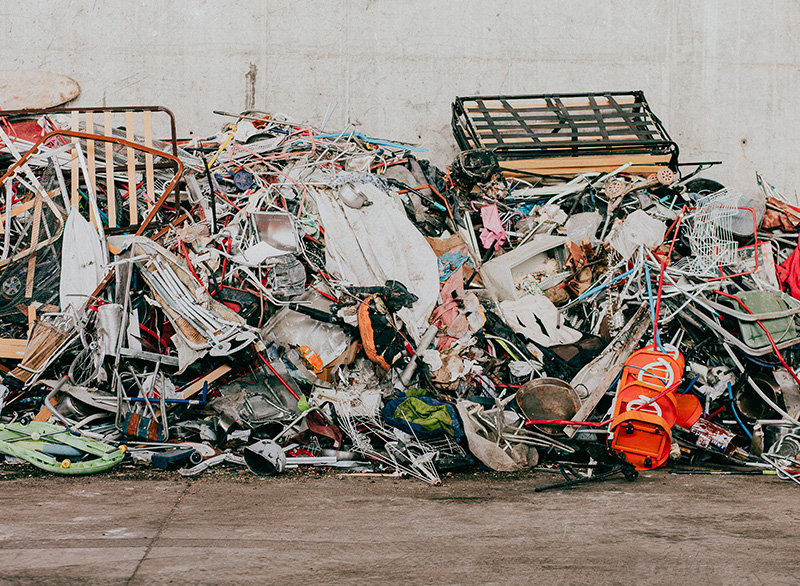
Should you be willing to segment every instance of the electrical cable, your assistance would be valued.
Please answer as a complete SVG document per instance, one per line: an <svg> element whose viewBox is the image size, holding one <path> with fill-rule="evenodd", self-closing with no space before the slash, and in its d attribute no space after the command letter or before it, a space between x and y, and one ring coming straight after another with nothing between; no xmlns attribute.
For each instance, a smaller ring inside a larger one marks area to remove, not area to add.
<svg viewBox="0 0 800 586"><path fill-rule="evenodd" d="M789 372L797 384L800 385L800 380L792 368L785 361L771 334L761 320L756 320L756 322L764 331L772 347L774 352L781 363ZM755 315L753 311L738 297L732 294L726 293L720 290L715 290L714 292L723 296L734 300L740 304L750 315Z"/></svg>
<svg viewBox="0 0 800 586"><path fill-rule="evenodd" d="M733 394L732 386L730 382L728 382L727 385L728 394L730 398L731 404L731 409L735 419L741 428L748 437L749 439L753 440L753 434L748 430L743 422L740 418L735 406L735 402Z"/></svg>
<svg viewBox="0 0 800 586"><path fill-rule="evenodd" d="M265 357L261 353L260 351L256 350L256 353L263 362L272 373L283 385L292 395L296 400L300 401L300 397L281 376Z"/></svg>
<svg viewBox="0 0 800 586"><path fill-rule="evenodd" d="M612 423L618 418L625 414L621 413L616 416L600 422L577 421L565 420L526 420L524 425L562 425L575 426L600 427L604 427ZM671 392L675 391L682 383L682 379L680 379L652 398L627 412L635 411L639 411L660 399Z"/></svg>
<svg viewBox="0 0 800 586"><path fill-rule="evenodd" d="M654 343L661 352L664 352L663 347L660 341L660 335L657 329L657 316L655 304L653 298L652 286L650 276L650 269L648 264L644 263L646 286L647 284L648 299L650 307L651 319L653 324L654 336Z"/></svg>

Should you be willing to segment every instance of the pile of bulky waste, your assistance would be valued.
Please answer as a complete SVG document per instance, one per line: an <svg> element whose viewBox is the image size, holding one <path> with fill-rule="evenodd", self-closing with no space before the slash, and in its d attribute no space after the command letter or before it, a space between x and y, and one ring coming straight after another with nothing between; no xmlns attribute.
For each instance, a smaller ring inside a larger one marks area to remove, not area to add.
<svg viewBox="0 0 800 586"><path fill-rule="evenodd" d="M757 174L752 185L727 186L699 175L715 162L686 163L641 92L458 97L453 104L452 128L459 153L447 168L436 168L417 146L367 136L351 127L335 131L264 111L220 112L221 130L204 139L179 139L172 113L161 106L0 111L0 466L33 465L54 474L100 473L124 462L197 476L213 466L240 467L268 477L292 468L319 467L354 474L403 475L437 485L443 472L473 469L560 472L562 487L620 476L634 481L639 471L665 467L676 473L770 474L800 483L800 324L800 206Z"/></svg>

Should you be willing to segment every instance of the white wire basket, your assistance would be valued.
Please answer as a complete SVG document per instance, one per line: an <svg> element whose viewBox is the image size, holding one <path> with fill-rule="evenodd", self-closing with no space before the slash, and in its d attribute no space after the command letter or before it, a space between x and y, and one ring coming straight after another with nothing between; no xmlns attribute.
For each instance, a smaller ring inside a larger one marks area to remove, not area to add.
<svg viewBox="0 0 800 586"><path fill-rule="evenodd" d="M753 209L738 205L741 200L739 194L724 189L698 199L696 209L686 217L687 237L693 255L676 263L675 269L700 277L715 278L722 276L720 272L723 268L741 268L743 261L739 245L734 235L733 225L741 226L743 218L752 217L754 231L756 214Z"/></svg>

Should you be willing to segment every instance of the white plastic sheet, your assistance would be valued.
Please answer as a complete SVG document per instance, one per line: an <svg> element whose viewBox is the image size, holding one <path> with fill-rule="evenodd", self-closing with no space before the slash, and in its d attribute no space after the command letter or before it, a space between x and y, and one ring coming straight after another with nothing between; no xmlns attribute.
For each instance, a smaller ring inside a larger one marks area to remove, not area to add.
<svg viewBox="0 0 800 586"><path fill-rule="evenodd" d="M462 399L457 402L456 407L460 416L469 447L471 453L486 466L494 470L510 472L531 468L538 463L538 454L535 448L519 443L514 445L509 452L504 451L499 444L496 432L489 429L476 418L475 414L482 411L482 407L475 403Z"/></svg>
<svg viewBox="0 0 800 586"><path fill-rule="evenodd" d="M68 216L64 229L62 240L62 254L60 284L60 309L65 312L70 307L76 311L82 310L87 304L91 295L104 277L103 254L100 237L95 227L78 212L77 208L73 207Z"/></svg>
<svg viewBox="0 0 800 586"><path fill-rule="evenodd" d="M666 225L662 222L653 218L642 210L636 210L627 216L623 222L615 224L608 240L612 247L626 260L630 258L639 247L643 245L649 248L655 248L661 244L666 233Z"/></svg>
<svg viewBox="0 0 800 586"><path fill-rule="evenodd" d="M427 320L435 305L439 294L439 280L437 257L424 237L408 219L402 206L380 189L370 184L358 186L367 193L372 205L354 209L342 203L330 189L309 190L319 212L325 230L326 268L332 274L356 286L382 286L391 279L402 283L420 299L409 309L400 309L399 316L408 326L411 334L418 339L428 326Z"/></svg>
<svg viewBox="0 0 800 586"><path fill-rule="evenodd" d="M504 319L515 332L523 335L541 345L548 347L553 345L575 343L581 339L581 333L561 323L561 318L557 308L547 297L540 295L527 295L521 299L503 301L500 306Z"/></svg>
<svg viewBox="0 0 800 586"><path fill-rule="evenodd" d="M575 244L581 244L585 239L589 239L594 246L597 241L595 235L603 219L597 211L588 212L575 214L568 218L564 225L568 239Z"/></svg>

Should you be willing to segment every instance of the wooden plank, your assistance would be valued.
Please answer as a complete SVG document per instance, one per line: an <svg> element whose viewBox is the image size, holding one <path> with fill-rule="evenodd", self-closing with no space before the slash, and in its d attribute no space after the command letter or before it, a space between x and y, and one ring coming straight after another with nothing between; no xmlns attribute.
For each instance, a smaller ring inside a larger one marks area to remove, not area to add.
<svg viewBox="0 0 800 586"><path fill-rule="evenodd" d="M581 151L585 147L593 148L599 144L608 151L612 153L616 150L621 150L634 148L641 151L645 154L650 155L645 149L656 150L651 147L663 146L665 141L653 141L661 145L649 144L640 140L637 136L625 134L618 134L613 136L612 141L600 142L604 140L600 135L590 134L581 135L575 140L569 140L576 135L565 134L541 134L534 137L518 133L515 136L512 132L509 136L502 136L500 142L486 135L480 136L482 145L487 148L493 148L500 145L511 147L517 145L530 148L530 152L545 152L557 148ZM637 142L641 144L614 144L613 141L629 143Z"/></svg>
<svg viewBox="0 0 800 586"><path fill-rule="evenodd" d="M611 123L600 126L593 122L579 122L572 127L557 123L531 123L526 130L515 123L500 121L491 127L481 124L474 125L474 131L480 137L487 140L498 134L497 139L501 141L509 136L527 136L531 140L552 135L556 139L575 141L590 137L603 135L602 129L608 131L609 136L606 140L619 140L619 135L636 137L636 140L644 143L651 142L663 143L668 141L660 135L655 128L637 124L635 129L628 124Z"/></svg>
<svg viewBox="0 0 800 586"><path fill-rule="evenodd" d="M576 168L618 166L630 162L635 165L662 166L668 163L671 159L671 155L618 154L619 155L587 155L571 157L545 157L509 160L500 160L500 166L507 169L527 170L534 171L550 168L559 168L572 169Z"/></svg>
<svg viewBox="0 0 800 586"><path fill-rule="evenodd" d="M126 146L127 158L128 188L128 201L129 219L130 225L134 225L138 223L137 197L135 167L135 150ZM126 127L126 139L132 143L134 140L134 119L132 111L125 111Z"/></svg>
<svg viewBox="0 0 800 586"><path fill-rule="evenodd" d="M523 131L525 134L536 135L559 132L562 136L584 136L592 133L589 131L600 133L600 129L609 129L618 134L633 134L630 123L621 121L606 120L600 123L595 120L576 120L574 126L580 132L571 132L567 125L553 119L537 121L531 120L516 120L510 119L492 120L490 125L484 121L475 122L474 126L477 132L488 135L492 128L503 134ZM637 124L639 133L657 134L655 126L642 122ZM524 128L530 129L527 133Z"/></svg>
<svg viewBox="0 0 800 586"><path fill-rule="evenodd" d="M154 160L152 153L145 153L146 181L147 205L148 214L152 208L155 201L154 172L153 164ZM152 112L148 110L143 111L144 121L144 138L145 146L152 148L153 144L152 135Z"/></svg>
<svg viewBox="0 0 800 586"><path fill-rule="evenodd" d="M0 339L0 358L16 360L22 360L27 344L27 339Z"/></svg>
<svg viewBox="0 0 800 586"><path fill-rule="evenodd" d="M86 147L86 154L89 178L88 179L91 186L91 192L97 195L96 171L95 140L87 140ZM85 132L94 134L93 112L85 112ZM93 224L98 225L98 221L95 217L93 206L89 205L90 220Z"/></svg>
<svg viewBox="0 0 800 586"><path fill-rule="evenodd" d="M18 206L13 207L10 213L12 218L19 214L33 207L36 199L32 198L27 201L17 205ZM7 215L7 212L3 212L5 213L0 214L0 234L3 234Z"/></svg>
<svg viewBox="0 0 800 586"><path fill-rule="evenodd" d="M47 422L52 415L52 411L45 406L42 407L35 417L34 416L33 421L42 422ZM57 398L53 397L50 401L50 404L54 409L57 404Z"/></svg>
<svg viewBox="0 0 800 586"><path fill-rule="evenodd" d="M607 166L593 166L570 168L544 168L527 171L528 174L532 174L546 176L551 176L572 177L581 173L610 173L622 165L609 165ZM658 172L663 166L654 166L633 166L626 169L626 173L642 176L647 176ZM505 177L510 178L526 178L526 171L503 171Z"/></svg>
<svg viewBox="0 0 800 586"><path fill-rule="evenodd" d="M36 321L37 313L37 309L35 304L32 304L27 307L26 315L28 320L28 335L30 336Z"/></svg>
<svg viewBox="0 0 800 586"><path fill-rule="evenodd" d="M39 243L39 235L41 223L42 205L42 196L38 191L35 200L33 216L33 224L31 230L30 248L33 252L29 258L28 263L26 281L26 291L25 296L28 298L32 297L33 293L34 278L37 254L36 250Z"/></svg>
<svg viewBox="0 0 800 586"><path fill-rule="evenodd" d="M105 142L105 159L106 181L107 205L109 227L117 227L117 216L115 190L114 165L114 157L113 144L110 142ZM104 132L105 136L109 137L113 136L112 129L112 112L104 112Z"/></svg>
<svg viewBox="0 0 800 586"><path fill-rule="evenodd" d="M478 135L482 142L488 145L493 144L526 143L532 147L539 148L538 142L559 143L565 148L575 148L579 150L584 143L594 143L598 141L605 140L604 145L607 149L616 149L627 148L631 145L619 143L635 143L631 146L642 149L646 148L651 149L665 146L667 141L650 137L655 136L655 132L643 132L639 135L632 134L629 129L608 129L609 138L606 140L599 131L573 133L568 130L527 134L518 128L497 129L498 138L484 131L480 131Z"/></svg>
<svg viewBox="0 0 800 586"><path fill-rule="evenodd" d="M513 100L507 99L507 100L513 108L521 112L529 110L534 111L538 110L543 111L550 111L551 107L544 103L513 103ZM465 111L470 112L481 112L483 109L500 112L507 111L503 105L491 105L496 100L481 100L482 103L490 105L480 106L464 106ZM587 101L567 103L569 109L578 108L588 108L592 105ZM619 100L616 101L620 105L628 105L641 104L641 102L636 102L635 99L627 99ZM605 103L599 102L598 106L604 109L609 109L613 110L614 106L607 102ZM605 99L605 96L596 96L596 98Z"/></svg>
<svg viewBox="0 0 800 586"><path fill-rule="evenodd" d="M79 169L79 164L77 152L74 148L71 155L71 206L75 207L78 205ZM75 111L72 112L71 129L74 132L79 132L79 112ZM79 142L77 138L73 138L71 142L76 143Z"/></svg>
<svg viewBox="0 0 800 586"><path fill-rule="evenodd" d="M539 121L545 121L555 119L562 120L553 109L544 107L540 109L524 108L514 108L499 110L494 110L483 108L477 108L469 114L468 120L474 124L485 120L487 116L493 121L509 121L515 114L526 120ZM635 119L652 120L647 111L638 111L636 107L627 108L621 105L619 109L611 107L598 106L597 108L577 109L569 109L564 113L571 119L589 120L598 115L604 120L622 120Z"/></svg>
<svg viewBox="0 0 800 586"><path fill-rule="evenodd" d="M183 398L188 399L197 393L201 391L205 382L211 383L217 380L232 370L232 367L226 364L223 364L183 389Z"/></svg>
<svg viewBox="0 0 800 586"><path fill-rule="evenodd" d="M488 122L480 118L474 122L474 126L478 131L487 128L489 124L499 129L519 129L521 121L533 130L549 131L557 129L564 129L568 128L562 121L553 116L532 118L525 117L513 118L509 116L493 118ZM617 117L607 117L598 122L594 116L578 116L573 119L578 128L587 129L597 129L601 127L608 127L624 129L630 132L631 125L630 121ZM648 120L634 123L639 126L650 126L655 130L655 124L648 124Z"/></svg>

